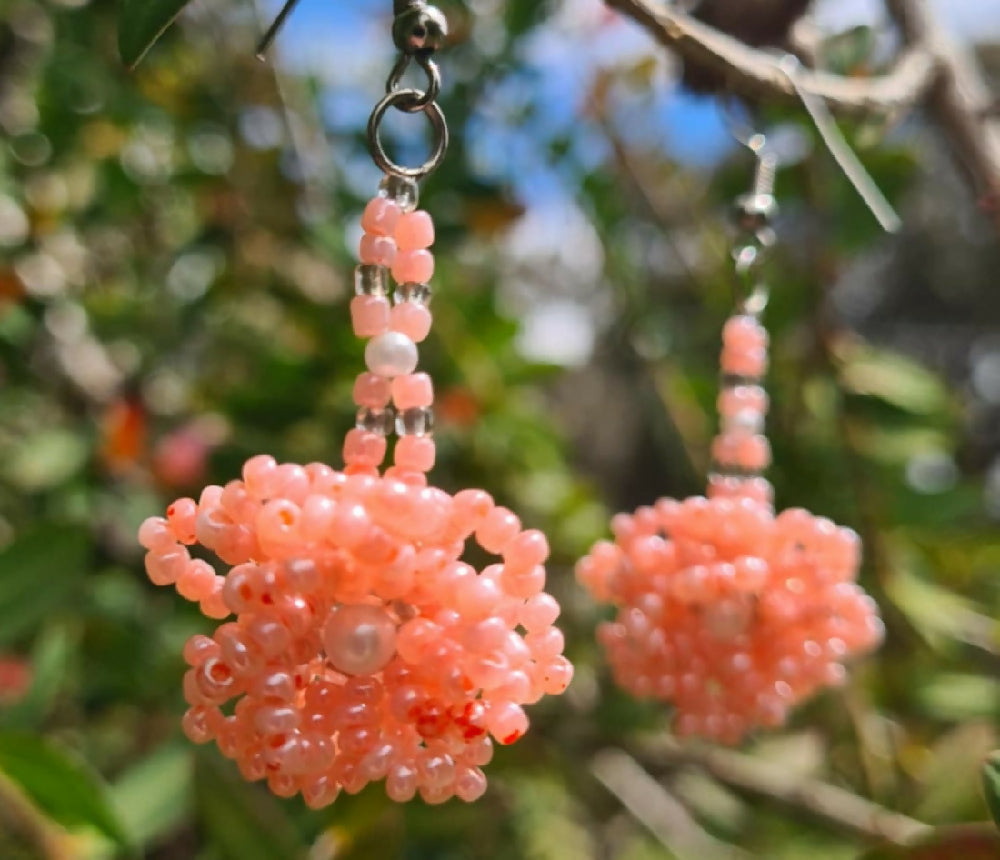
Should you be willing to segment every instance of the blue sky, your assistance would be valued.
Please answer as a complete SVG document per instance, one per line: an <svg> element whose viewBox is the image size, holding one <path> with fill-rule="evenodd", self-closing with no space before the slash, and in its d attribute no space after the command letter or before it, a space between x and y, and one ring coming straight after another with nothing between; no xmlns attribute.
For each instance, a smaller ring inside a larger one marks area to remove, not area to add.
<svg viewBox="0 0 1000 860"><path fill-rule="evenodd" d="M596 74L648 56L655 71L637 86L617 85L610 99L610 120L628 147L661 149L689 167L710 167L734 147L714 100L687 96L672 83L667 53L630 21L610 14L600 0L564 0L550 19L522 42L525 71L509 76L490 91L465 128L454 130L466 137L474 171L509 186L528 210L504 239L501 259L510 262L510 270L501 272L500 303L521 325L520 349L531 358L562 364L578 364L587 360L603 317L593 297L602 295L604 247L576 199L580 170L601 164L609 154L606 136L587 121L584 108ZM280 40L278 58L287 69L306 71L324 81L323 114L331 133L349 133L362 126L382 91L394 54L388 31L391 0L304 0ZM1000 0L933 0L957 37L1000 38ZM818 0L816 8L820 25L832 34L858 23L877 25L885 19L881 0ZM488 57L497 32L489 9L498 10L504 0L473 0L478 11L472 37L478 49ZM366 157L342 166L346 179L363 193L375 185L377 171ZM561 137L571 141L567 154L553 161L546 142ZM441 58L446 81L461 71L450 67L446 55ZM418 154L422 149L419 136L410 139ZM538 107L525 117L525 103Z"/></svg>
<svg viewBox="0 0 1000 860"><path fill-rule="evenodd" d="M381 85L393 50L386 30L391 0L336 0L336 14L331 13L332 0L302 0L281 39L280 52L284 64L322 75L330 87L326 114L334 128L355 125L365 116ZM549 24L536 31L525 45L526 58L535 73L530 83L534 95L546 108L538 127L523 129L530 134L554 134L573 126L594 70L642 53L663 54L639 28L627 21L612 22L600 0L566 0ZM654 105L635 106L642 114L632 117L626 126L653 143L667 148L678 160L693 165L711 164L732 145L713 101L691 97L666 84L656 88ZM933 0L938 13L957 37L1000 38L1000 3L995 0ZM882 0L818 0L814 7L819 26L833 32L857 23L876 24L886 21ZM497 145L497 125L491 125L491 135L484 135L484 146L510 153L519 149L513 137L499 133L504 145ZM475 35L489 51L489 11L478 21ZM479 8L498 7L503 0L483 0Z"/></svg>

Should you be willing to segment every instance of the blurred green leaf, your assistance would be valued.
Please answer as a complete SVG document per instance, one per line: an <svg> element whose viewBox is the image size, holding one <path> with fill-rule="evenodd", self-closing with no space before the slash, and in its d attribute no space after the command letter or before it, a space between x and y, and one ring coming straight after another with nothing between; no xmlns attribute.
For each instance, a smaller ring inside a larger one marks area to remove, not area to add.
<svg viewBox="0 0 1000 860"><path fill-rule="evenodd" d="M986 801L995 824L1000 828L1000 751L995 751L988 756L983 766L983 782Z"/></svg>
<svg viewBox="0 0 1000 860"><path fill-rule="evenodd" d="M84 826L94 828L122 847L129 844L121 824L109 803L106 788L100 779L71 755L50 742L31 734L19 732L0 732L0 768L42 812L59 824L70 829Z"/></svg>
<svg viewBox="0 0 1000 860"><path fill-rule="evenodd" d="M0 711L0 726L27 729L38 726L47 714L66 679L72 637L63 623L45 628L36 641L31 655L31 685L24 697L19 702Z"/></svg>
<svg viewBox="0 0 1000 860"><path fill-rule="evenodd" d="M35 492L58 486L80 470L86 461L88 450L86 441L77 433L62 429L43 430L26 436L12 453L3 468L6 477L13 483L26 491Z"/></svg>
<svg viewBox="0 0 1000 860"><path fill-rule="evenodd" d="M937 718L952 721L975 719L991 719L1000 716L1000 703L998 699L995 679L978 675L950 673L932 676L920 687L918 697L920 702L929 714Z"/></svg>
<svg viewBox="0 0 1000 860"><path fill-rule="evenodd" d="M918 775L923 794L913 814L920 820L944 823L981 816L981 800L979 795L977 775L985 755L997 745L997 734L992 724L985 722L967 722L960 725L937 740L931 748L926 761Z"/></svg>
<svg viewBox="0 0 1000 860"><path fill-rule="evenodd" d="M841 383L847 391L854 394L876 397L914 415L930 416L945 413L950 409L950 396L943 380L932 372L904 356L864 346L860 347L852 345L846 352L840 375Z"/></svg>
<svg viewBox="0 0 1000 860"><path fill-rule="evenodd" d="M66 605L82 580L89 551L87 532L78 526L49 526L39 528L22 536L0 553L0 645L10 642L42 621L52 612Z"/></svg>
<svg viewBox="0 0 1000 860"><path fill-rule="evenodd" d="M233 772L231 764L219 758L217 752L196 757L195 799L197 811L210 838L222 857L231 860L295 860L305 855L305 849L297 838L295 829L279 802L262 787L248 785Z"/></svg>
<svg viewBox="0 0 1000 860"><path fill-rule="evenodd" d="M137 845L145 846L175 830L189 817L193 803L193 752L190 747L177 744L167 744L125 772L110 788L111 800L118 813L125 830Z"/></svg>
<svg viewBox="0 0 1000 860"><path fill-rule="evenodd" d="M119 17L118 45L121 58L130 68L134 68L190 0L123 0Z"/></svg>
<svg viewBox="0 0 1000 860"><path fill-rule="evenodd" d="M922 577L906 567L907 561L900 557L896 563L901 567L888 584L888 592L893 601L910 619L921 632L929 637L942 635L958 641L980 643L992 648L998 641L998 625L994 619L978 611L972 601Z"/></svg>

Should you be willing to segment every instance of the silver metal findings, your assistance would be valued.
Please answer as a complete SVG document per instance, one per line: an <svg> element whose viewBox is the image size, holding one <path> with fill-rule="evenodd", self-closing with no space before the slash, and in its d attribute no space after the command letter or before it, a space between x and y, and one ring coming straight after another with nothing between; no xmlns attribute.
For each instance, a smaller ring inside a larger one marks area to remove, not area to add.
<svg viewBox="0 0 1000 860"><path fill-rule="evenodd" d="M380 126L386 112L390 106L405 110L407 105L424 95L421 91L409 89L391 91L377 104L370 117L367 132L369 148L373 159L379 168L388 174L413 179L423 178L439 166L445 155L449 140L448 127L442 110L436 102L430 102L420 109L429 119L433 132L433 141L431 154L425 162L417 167L407 167L394 163L386 152L380 138Z"/></svg>
<svg viewBox="0 0 1000 860"><path fill-rule="evenodd" d="M387 79L385 96L373 109L367 128L367 141L373 160L387 175L415 180L423 178L439 166L445 155L449 141L449 132L444 114L437 102L441 88L441 74L432 56L443 46L448 34L447 20L440 10L422 0L395 0L392 33L399 56ZM381 124L389 107L408 113L424 112L432 128L431 152L424 164L414 167L399 165L388 156L381 138ZM414 61L426 74L426 88L422 90L413 87L401 88L404 74Z"/></svg>

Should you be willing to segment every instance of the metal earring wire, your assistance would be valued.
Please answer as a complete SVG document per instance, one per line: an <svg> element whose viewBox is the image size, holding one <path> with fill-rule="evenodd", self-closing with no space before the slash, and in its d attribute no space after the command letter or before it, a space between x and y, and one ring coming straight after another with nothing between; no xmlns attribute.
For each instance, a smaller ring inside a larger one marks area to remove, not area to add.
<svg viewBox="0 0 1000 860"><path fill-rule="evenodd" d="M758 317L766 307L769 295L768 287L758 277L758 268L766 251L775 243L776 237L772 224L779 208L774 195L776 175L779 161L775 153L768 147L766 135L752 128L750 124L737 118L732 100L720 100L720 107L724 121L732 137L752 153L756 161L752 189L735 199L733 208L735 225L738 233L732 248L735 284L735 303L741 313Z"/></svg>

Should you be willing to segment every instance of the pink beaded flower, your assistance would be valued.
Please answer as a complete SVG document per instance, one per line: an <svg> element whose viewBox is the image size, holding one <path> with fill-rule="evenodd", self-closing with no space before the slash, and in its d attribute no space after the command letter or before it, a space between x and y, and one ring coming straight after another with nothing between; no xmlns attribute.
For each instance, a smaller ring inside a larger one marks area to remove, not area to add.
<svg viewBox="0 0 1000 860"><path fill-rule="evenodd" d="M876 647L883 633L875 604L855 582L861 545L855 532L796 508L774 515L771 485L757 474L768 466L771 452L762 431L768 398L759 383L767 364L767 333L752 315L731 317L724 330L721 364L725 385L718 400L723 427L712 448L717 471L709 479L708 498L663 499L630 515L620 514L613 519L614 543L600 542L577 564L577 578L598 600L618 606L617 620L600 625L598 636L606 650L616 682L633 694L673 703L675 731L681 736L696 735L734 744L755 727L783 724L789 708L822 687L843 681L845 657Z"/></svg>
<svg viewBox="0 0 1000 860"><path fill-rule="evenodd" d="M272 791L284 797L300 792L310 807L325 807L343 790L353 794L372 781L385 779L388 797L403 802L418 793L429 803L478 799L487 787L481 768L492 757L492 740L513 744L529 727L522 706L565 690L573 676L561 632L553 625L561 609L544 591L547 541L483 491L472 489L451 495L426 483L435 452L431 429L432 384L428 375L416 372L416 343L427 335L433 225L427 213L415 211L415 185L390 179L364 212L362 254L351 311L357 335L368 337L365 371L353 390L361 411L345 442L343 472L321 464L279 464L268 455L250 458L240 480L204 489L198 502L181 498L168 508L166 518L149 518L140 530L148 575L155 584L172 585L213 619L236 616L209 636L194 636L185 646L185 733L198 744L214 740L249 780L266 779ZM469 538L500 560L479 571L461 561ZM231 567L223 576L187 550L198 543ZM396 427L395 465L380 473L388 433ZM390 304L386 266L400 284Z"/></svg>

